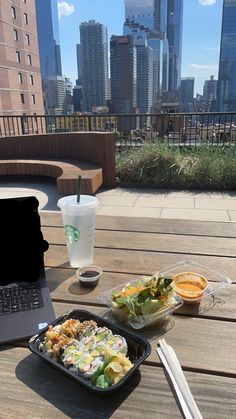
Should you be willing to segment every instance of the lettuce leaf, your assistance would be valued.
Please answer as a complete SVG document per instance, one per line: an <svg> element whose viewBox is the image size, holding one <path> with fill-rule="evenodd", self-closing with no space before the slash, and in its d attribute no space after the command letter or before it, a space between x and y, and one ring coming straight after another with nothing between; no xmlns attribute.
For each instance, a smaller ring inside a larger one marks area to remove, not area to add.
<svg viewBox="0 0 236 419"><path fill-rule="evenodd" d="M158 311L163 305L162 301L158 300L148 299L150 300L148 300L142 304L142 314L145 315L149 315L154 313Z"/></svg>

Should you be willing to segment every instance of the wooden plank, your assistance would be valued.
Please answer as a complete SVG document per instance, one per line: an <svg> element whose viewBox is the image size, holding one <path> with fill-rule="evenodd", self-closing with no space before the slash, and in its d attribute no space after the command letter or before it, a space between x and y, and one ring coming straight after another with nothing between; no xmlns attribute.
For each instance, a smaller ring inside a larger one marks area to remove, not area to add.
<svg viewBox="0 0 236 419"><path fill-rule="evenodd" d="M87 289L80 286L75 273L75 269L49 268L46 271L52 298L55 300L86 304L99 305L105 306L104 300L102 298L109 290L118 285L135 279L141 277L130 274L123 274L107 272L103 272L103 273L98 286L92 289ZM216 294L214 299L210 298L202 302L200 306L198 304L194 305L184 304L178 311L178 313L190 316L196 316L208 318L215 318L232 320L236 321L235 299L236 301L236 285L230 285Z"/></svg>
<svg viewBox="0 0 236 419"><path fill-rule="evenodd" d="M233 238L229 238L217 237L219 238L211 237L188 236L153 233L145 233L117 231L106 231L96 230L95 235L95 246L97 247L115 249L139 250L178 253L191 255L191 254L220 256L236 257L236 240ZM52 244L65 244L64 230L62 228L42 227L43 233L48 242Z"/></svg>
<svg viewBox="0 0 236 419"><path fill-rule="evenodd" d="M226 275L236 282L236 264L234 258L213 256L166 253L142 251L98 248L95 248L94 253L94 264L102 267L104 271L136 274L145 275L151 275L156 272L162 270L171 265L184 260L197 262L209 268ZM68 259L68 254L66 246L58 245L51 245L45 255L45 262L47 267L70 267Z"/></svg>
<svg viewBox="0 0 236 419"><path fill-rule="evenodd" d="M0 383L1 391L0 395L1 413L1 418L19 419L19 417L30 418L34 417L41 418L77 418L86 419L95 417L99 419L110 418L118 419L125 418L129 419L134 418L182 418L177 404L162 369L150 366L141 366L138 372L122 387L122 391L112 393L112 397L99 397L89 392L73 381L46 364L39 358L24 348L3 349L0 354L1 370ZM215 419L230 418L234 417L236 407L235 400L235 380L231 378L220 377L194 373L186 372L186 377L203 417Z"/></svg>
<svg viewBox="0 0 236 419"><path fill-rule="evenodd" d="M143 219L132 217L117 217L97 215L96 220L96 229L101 230L128 231L146 232L157 233L201 236L222 237L236 237L236 223L217 222L199 221L177 220L141 218ZM57 211L41 211L40 213L42 226L62 226L61 214Z"/></svg>

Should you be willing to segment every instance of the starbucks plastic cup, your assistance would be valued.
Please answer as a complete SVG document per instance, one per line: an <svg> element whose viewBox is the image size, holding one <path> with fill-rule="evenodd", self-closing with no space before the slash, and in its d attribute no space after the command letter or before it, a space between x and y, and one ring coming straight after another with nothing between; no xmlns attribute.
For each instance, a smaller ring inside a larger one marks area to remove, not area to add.
<svg viewBox="0 0 236 419"><path fill-rule="evenodd" d="M94 240L96 209L98 205L98 201L96 197L87 195L81 195L79 204L77 201L77 195L70 195L62 198L58 200L57 204L61 211L64 228L64 232L67 246L70 264L73 267L82 267L91 264L93 260Z"/></svg>

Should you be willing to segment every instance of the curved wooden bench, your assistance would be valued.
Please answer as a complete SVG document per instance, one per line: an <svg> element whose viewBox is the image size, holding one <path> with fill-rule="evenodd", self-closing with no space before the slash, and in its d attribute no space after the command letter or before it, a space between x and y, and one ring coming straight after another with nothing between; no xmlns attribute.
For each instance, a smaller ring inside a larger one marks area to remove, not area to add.
<svg viewBox="0 0 236 419"><path fill-rule="evenodd" d="M42 160L25 160L0 160L0 175L29 175L46 176L56 178L57 188L58 192L62 194L77 194L77 179L80 174L82 178L81 191L84 194L94 194L101 185L103 181L102 168L91 163L80 162L64 161Z"/></svg>

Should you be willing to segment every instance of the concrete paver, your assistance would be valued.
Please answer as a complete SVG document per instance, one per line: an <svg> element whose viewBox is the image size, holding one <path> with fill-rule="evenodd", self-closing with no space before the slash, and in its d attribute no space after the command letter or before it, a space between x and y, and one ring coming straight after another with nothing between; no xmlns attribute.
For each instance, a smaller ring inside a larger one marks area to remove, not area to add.
<svg viewBox="0 0 236 419"><path fill-rule="evenodd" d="M100 205L106 205L125 206L133 206L138 198L134 196L135 197L131 196L103 196L97 195L98 199Z"/></svg>
<svg viewBox="0 0 236 419"><path fill-rule="evenodd" d="M114 216L138 217L155 218L160 218L161 213L162 209L160 208L144 208L135 206L131 207L125 206L112 206L106 205L108 206L101 206L97 213L97 214L101 215Z"/></svg>
<svg viewBox="0 0 236 419"><path fill-rule="evenodd" d="M135 206L146 207L152 207L165 208L163 207L170 208L194 208L194 199L192 198L166 198L160 197L154 196L156 197L138 197Z"/></svg>
<svg viewBox="0 0 236 419"><path fill-rule="evenodd" d="M218 199L208 199L210 198L203 199L205 198L200 199L196 198L195 201L195 208L201 209L218 210L222 209L223 210L236 210L236 200L234 199L230 199L227 197L228 198Z"/></svg>
<svg viewBox="0 0 236 419"><path fill-rule="evenodd" d="M161 218L171 219L194 220L207 221L211 221L230 222L231 221L227 211L215 210L208 210L186 209L181 209L175 208L177 209L164 208L162 211L160 219Z"/></svg>
<svg viewBox="0 0 236 419"><path fill-rule="evenodd" d="M236 222L236 211L228 211L229 217L231 222Z"/></svg>

